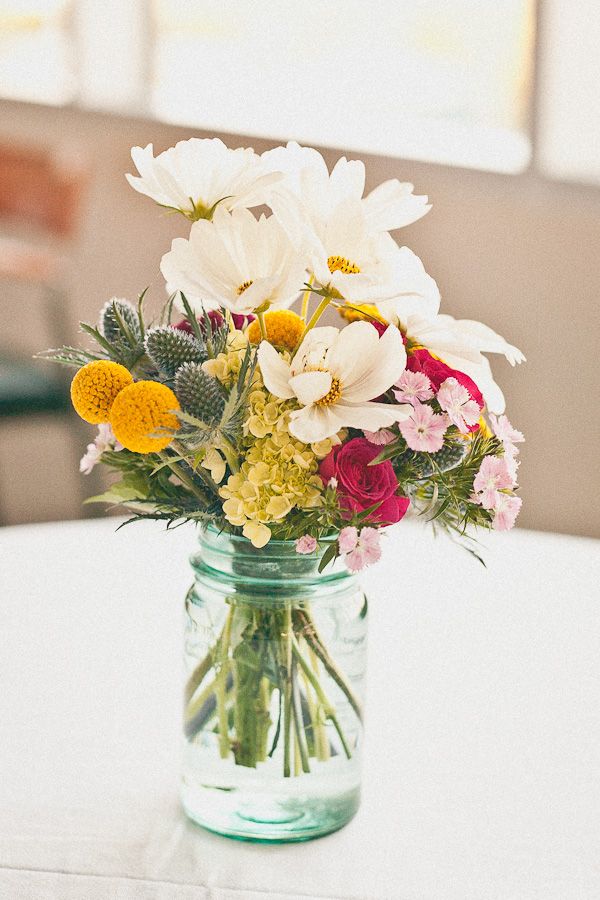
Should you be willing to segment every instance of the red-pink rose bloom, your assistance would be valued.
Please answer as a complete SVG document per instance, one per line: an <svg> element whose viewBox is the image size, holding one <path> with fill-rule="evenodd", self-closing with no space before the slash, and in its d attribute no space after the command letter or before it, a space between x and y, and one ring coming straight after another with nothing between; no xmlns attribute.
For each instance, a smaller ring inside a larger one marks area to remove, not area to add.
<svg viewBox="0 0 600 900"><path fill-rule="evenodd" d="M234 327L239 330L243 330L254 320L255 316L251 315L243 315L235 313L231 313ZM224 319L221 313L217 310L210 310L207 314L212 324L213 328L218 328L223 324ZM191 334L193 333L192 327L185 318L173 327ZM204 333L204 323L203 319L198 319L202 330Z"/></svg>
<svg viewBox="0 0 600 900"><path fill-rule="evenodd" d="M485 402L480 390L472 379L468 375L450 367L440 360L436 359L425 349L418 349L408 355L406 368L410 371L424 373L429 379L436 394L442 384L447 378L452 377L467 390L473 400L478 404L479 408L483 409ZM469 432L476 432L479 428L479 424L467 426Z"/></svg>
<svg viewBox="0 0 600 900"><path fill-rule="evenodd" d="M380 448L372 444L366 438L354 438L345 444L335 446L329 454L320 464L320 475L326 485L332 477L337 480L337 490L341 505L349 514L362 511L378 503L378 507L369 517L369 521L390 524L400 521L408 509L409 501L407 497L397 495L398 483L392 464L389 460L372 466L368 464L380 454Z"/></svg>
<svg viewBox="0 0 600 900"><path fill-rule="evenodd" d="M436 359L425 349L418 349L409 353L406 368L410 371L424 373L429 379L436 393L443 382L450 377L455 378L469 393L471 397L482 410L485 402L480 390L472 379L466 374L451 368L440 360Z"/></svg>

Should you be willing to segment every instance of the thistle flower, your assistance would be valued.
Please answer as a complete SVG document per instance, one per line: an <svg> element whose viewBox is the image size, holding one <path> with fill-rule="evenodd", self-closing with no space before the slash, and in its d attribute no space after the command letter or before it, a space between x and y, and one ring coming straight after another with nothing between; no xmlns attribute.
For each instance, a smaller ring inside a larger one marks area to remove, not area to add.
<svg viewBox="0 0 600 900"><path fill-rule="evenodd" d="M175 379L175 392L180 403L182 410L210 425L218 423L221 418L225 404L225 396L218 380L204 371L201 365L192 361L184 364L178 369Z"/></svg>
<svg viewBox="0 0 600 900"><path fill-rule="evenodd" d="M117 317L117 313L136 341L141 341L140 323L137 312L131 303L125 299L113 297L105 303L101 310L99 318L99 328L104 337L112 343L122 341L124 337L123 331Z"/></svg>
<svg viewBox="0 0 600 900"><path fill-rule="evenodd" d="M195 336L179 329L171 326L161 326L148 331L145 341L146 351L159 370L172 378L184 363L201 363L207 359L206 349Z"/></svg>

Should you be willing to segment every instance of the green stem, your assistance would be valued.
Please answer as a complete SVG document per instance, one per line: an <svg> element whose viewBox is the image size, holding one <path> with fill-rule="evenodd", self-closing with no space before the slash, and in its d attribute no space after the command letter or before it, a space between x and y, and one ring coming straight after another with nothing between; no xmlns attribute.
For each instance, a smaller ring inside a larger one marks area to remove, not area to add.
<svg viewBox="0 0 600 900"><path fill-rule="evenodd" d="M294 657L292 664L291 676L292 678L292 707L296 746L297 755L299 755L303 773L310 773L310 769L306 739L303 728L297 674L297 664Z"/></svg>
<svg viewBox="0 0 600 900"><path fill-rule="evenodd" d="M335 664L320 641L315 625L308 613L302 610L296 610L296 618L300 625L299 631L321 662L331 677L338 685L345 695L360 721L362 721L362 710L359 702L342 673L338 670Z"/></svg>
<svg viewBox="0 0 600 900"><path fill-rule="evenodd" d="M163 451L158 454L162 459L181 482L185 486L205 505L208 501L206 494L202 490L182 468Z"/></svg>
<svg viewBox="0 0 600 900"><path fill-rule="evenodd" d="M264 315L264 311L257 311L256 313L260 328L261 334L263 340L268 340L266 324Z"/></svg>
<svg viewBox="0 0 600 900"><path fill-rule="evenodd" d="M301 317L305 323L306 322L308 313L309 303L311 291L309 287L303 294L301 310ZM314 279L314 275L311 275L308 284L312 286Z"/></svg>
<svg viewBox="0 0 600 900"><path fill-rule="evenodd" d="M331 302L331 298L329 296L325 296L319 304L308 322L300 339L299 344L301 344L307 334L317 323Z"/></svg>
<svg viewBox="0 0 600 900"><path fill-rule="evenodd" d="M315 711L313 718L315 737L315 746L317 757L320 761L327 761L330 757L330 750L329 743L323 721L324 712L316 694L313 703L313 707ZM315 676L319 679L319 665L318 660L311 648L307 645L308 654ZM309 687L309 682L303 671L307 686L307 694L310 690L312 699L312 688Z"/></svg>
<svg viewBox="0 0 600 900"><path fill-rule="evenodd" d="M285 630L284 634L285 640L285 665L284 704L284 777L290 777L290 748L291 726L292 677L293 639L292 626L291 605L287 604L285 612Z"/></svg>
<svg viewBox="0 0 600 900"><path fill-rule="evenodd" d="M219 444L219 449L222 451L233 474L238 473L240 468L238 456L233 446L229 440L222 435L221 436Z"/></svg>
<svg viewBox="0 0 600 900"><path fill-rule="evenodd" d="M326 716L332 723L337 733L347 758L350 759L352 755L339 722L334 709L324 692L319 682L301 653L299 646L295 638L293 638L293 651L297 659L312 685L323 707L324 712Z"/></svg>
<svg viewBox="0 0 600 900"><path fill-rule="evenodd" d="M195 473L206 485L213 495L218 495L219 488L212 478L208 471L200 466L195 468L190 465L190 467ZM174 440L171 445L179 454L182 458L186 459L186 448L178 441Z"/></svg>
<svg viewBox="0 0 600 900"><path fill-rule="evenodd" d="M228 614L219 645L219 662L220 666L218 675L215 681L215 698L218 712L219 730L219 746L221 758L227 758L230 750L228 719L226 704L226 683L229 666L229 649L233 611L233 607L231 607Z"/></svg>
<svg viewBox="0 0 600 900"><path fill-rule="evenodd" d="M212 651L209 651L202 661L195 667L186 684L184 694L185 703L188 704L192 698L195 692L213 666L213 656Z"/></svg>

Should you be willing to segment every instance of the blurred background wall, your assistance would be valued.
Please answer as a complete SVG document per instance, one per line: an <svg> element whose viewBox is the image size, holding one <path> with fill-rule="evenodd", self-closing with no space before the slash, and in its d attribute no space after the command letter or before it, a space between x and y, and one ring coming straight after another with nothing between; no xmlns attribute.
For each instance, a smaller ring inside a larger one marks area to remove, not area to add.
<svg viewBox="0 0 600 900"><path fill-rule="evenodd" d="M290 138L322 147L329 164L343 153L366 160L369 188L392 176L415 183L416 192L429 194L434 210L397 236L420 256L442 291L442 312L482 320L524 351L529 361L518 369L492 358L495 373L505 392L511 421L526 434L520 477L523 500L521 526L600 536L591 484L598 470L598 359L600 263L600 109L596 96L600 10L592 2L458 0L454 2L337 2L335 17L319 3L196 3L32 2L0 4L0 146L55 152L62 165L86 172L71 238L55 242L65 259L60 299L64 333L76 343L79 320L94 322L100 306L112 295L134 298L145 286L156 309L165 296L158 265L172 238L187 231L186 221L166 214L129 188L123 175L132 169L129 147L154 142L156 152L192 135L220 135L230 146L253 145L258 152ZM0 418L0 519L5 523L81 516L81 494L98 488L78 472L78 459L93 434L70 419L67 427L56 413ZM53 342L37 296L26 284L0 286L0 383L2 345L25 356ZM25 238L36 240L36 231L25 227ZM24 236L15 224L8 236Z"/></svg>

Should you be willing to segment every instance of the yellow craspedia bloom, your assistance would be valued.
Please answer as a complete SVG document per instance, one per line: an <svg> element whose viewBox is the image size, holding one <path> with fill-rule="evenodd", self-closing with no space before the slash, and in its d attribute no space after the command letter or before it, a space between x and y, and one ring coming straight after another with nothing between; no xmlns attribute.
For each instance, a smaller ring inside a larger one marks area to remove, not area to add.
<svg viewBox="0 0 600 900"><path fill-rule="evenodd" d="M278 310L265 313L264 318L268 340L275 346L283 347L291 351L295 349L299 342L305 327L305 323L299 315L289 310ZM254 320L248 327L246 333L249 342L255 344L260 343L262 336L258 320Z"/></svg>
<svg viewBox="0 0 600 900"><path fill-rule="evenodd" d="M489 438L493 437L493 432L489 426L485 418L482 415L479 420L480 434L485 438Z"/></svg>
<svg viewBox="0 0 600 900"><path fill-rule="evenodd" d="M110 422L116 438L126 449L141 454L158 452L168 446L173 438L173 433L162 436L152 436L164 428L172 432L177 431L181 424L172 411L180 408L177 398L169 386L153 381L139 381L128 386L119 393L113 404L110 416Z"/></svg>
<svg viewBox="0 0 600 900"><path fill-rule="evenodd" d="M91 424L100 424L108 422L113 403L117 395L126 387L132 384L133 380L131 373L123 366L115 362L104 360L97 360L89 363L81 368L76 374L71 384L71 399L75 410L82 419Z"/></svg>
<svg viewBox="0 0 600 900"><path fill-rule="evenodd" d="M341 305L338 309L339 314L350 323L356 321L375 319L383 324L387 324L385 319L381 315L376 306L369 304L362 304L360 305Z"/></svg>

